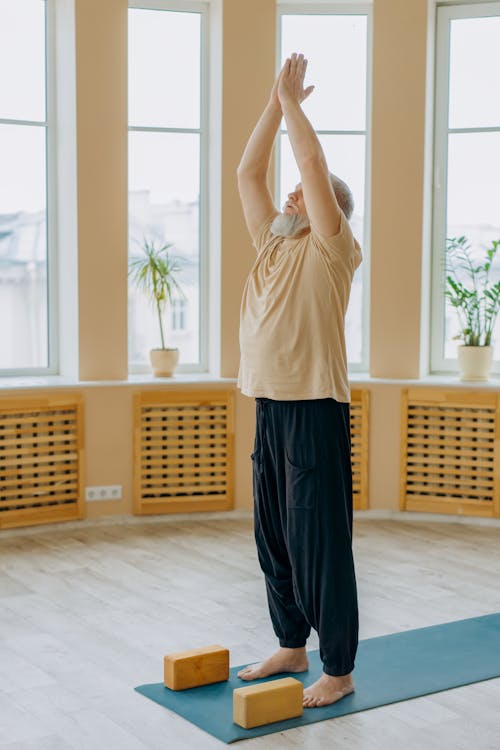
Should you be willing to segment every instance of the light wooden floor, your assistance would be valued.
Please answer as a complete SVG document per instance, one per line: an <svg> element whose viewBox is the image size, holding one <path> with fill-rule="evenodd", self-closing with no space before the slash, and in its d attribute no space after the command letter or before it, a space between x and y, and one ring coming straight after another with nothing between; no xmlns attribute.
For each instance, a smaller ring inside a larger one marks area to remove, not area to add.
<svg viewBox="0 0 500 750"><path fill-rule="evenodd" d="M161 681L164 653L217 642L230 647L231 665L254 661L276 648L268 616L263 583L255 553L251 519L161 521L68 528L27 530L0 537L0 749L5 750L192 750L224 747L223 743L133 691L134 684ZM500 611L500 528L439 523L356 519L354 546L360 605L360 639L402 630ZM341 748L347 750L500 750L500 678L251 740L240 746L246 750L309 748ZM307 647L317 648L317 637L311 637Z"/></svg>

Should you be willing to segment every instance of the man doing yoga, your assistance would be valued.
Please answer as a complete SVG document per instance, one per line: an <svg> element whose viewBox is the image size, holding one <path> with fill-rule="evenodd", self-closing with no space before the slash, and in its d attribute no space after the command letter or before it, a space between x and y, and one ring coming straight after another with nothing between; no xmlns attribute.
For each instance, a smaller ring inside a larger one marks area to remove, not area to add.
<svg viewBox="0 0 500 750"><path fill-rule="evenodd" d="M319 139L300 105L315 87L303 87L307 63L302 54L293 54L287 59L273 87L270 98L247 143L237 171L239 191L246 223L257 253L243 292L240 317L240 365L237 383L243 394L256 399L256 431L252 456L255 536L260 565L264 574L271 621L280 645L278 651L264 661L241 670L238 677L247 681L283 672L303 672L309 668L305 645L312 627L318 632L323 671L320 678L304 690L304 707L325 706L354 691L352 672L358 644L358 603L352 545L353 512L350 431L350 400L344 332L345 318L353 275L362 260L361 249L349 226L354 203L348 185L329 171ZM282 212L277 211L266 182L271 150L283 116L301 180L289 195Z"/></svg>

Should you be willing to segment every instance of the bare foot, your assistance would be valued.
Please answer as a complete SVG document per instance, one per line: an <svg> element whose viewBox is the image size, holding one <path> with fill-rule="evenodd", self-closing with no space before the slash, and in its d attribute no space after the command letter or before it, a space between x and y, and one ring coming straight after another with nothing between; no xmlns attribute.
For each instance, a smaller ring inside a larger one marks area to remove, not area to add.
<svg viewBox="0 0 500 750"><path fill-rule="evenodd" d="M307 708L320 707L336 702L346 695L354 692L355 688L351 675L339 676L333 676L323 673L321 677L314 683L304 690L303 699L303 706Z"/></svg>
<svg viewBox="0 0 500 750"><path fill-rule="evenodd" d="M263 678L273 674L284 672L291 672L295 673L307 671L309 665L305 647L299 648L288 648L280 647L278 651L270 657L263 661L257 664L248 666L237 673L237 676L244 680L251 680Z"/></svg>

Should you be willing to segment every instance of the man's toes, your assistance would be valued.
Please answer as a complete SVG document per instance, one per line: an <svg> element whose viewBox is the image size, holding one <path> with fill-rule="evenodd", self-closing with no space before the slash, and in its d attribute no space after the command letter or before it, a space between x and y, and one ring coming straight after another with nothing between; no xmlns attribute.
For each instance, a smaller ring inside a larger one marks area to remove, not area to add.
<svg viewBox="0 0 500 750"><path fill-rule="evenodd" d="M242 679L249 680L258 678L258 668L258 665L248 666L237 675Z"/></svg>
<svg viewBox="0 0 500 750"><path fill-rule="evenodd" d="M309 695L305 697L305 702L302 704L306 707L310 708L322 706L324 703L324 699L325 698L312 695Z"/></svg>

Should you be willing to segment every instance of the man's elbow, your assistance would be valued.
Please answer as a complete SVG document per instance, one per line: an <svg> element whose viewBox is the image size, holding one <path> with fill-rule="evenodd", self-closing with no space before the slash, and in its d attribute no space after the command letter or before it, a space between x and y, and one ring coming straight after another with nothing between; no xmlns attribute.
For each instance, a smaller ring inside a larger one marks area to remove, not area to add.
<svg viewBox="0 0 500 750"><path fill-rule="evenodd" d="M266 182L266 171L253 166L253 167L239 164L236 171L238 182L241 183L255 182L265 184Z"/></svg>

